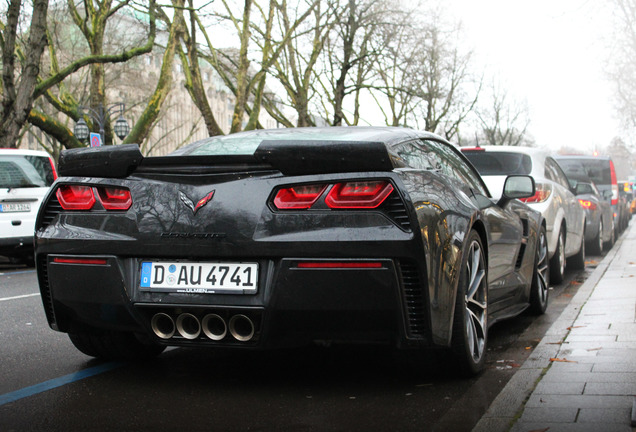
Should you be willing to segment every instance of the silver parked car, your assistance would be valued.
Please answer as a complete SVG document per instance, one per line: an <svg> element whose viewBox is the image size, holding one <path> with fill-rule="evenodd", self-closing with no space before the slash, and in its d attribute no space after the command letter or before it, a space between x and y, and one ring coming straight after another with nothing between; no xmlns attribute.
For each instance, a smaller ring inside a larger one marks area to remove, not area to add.
<svg viewBox="0 0 636 432"><path fill-rule="evenodd" d="M535 179L536 191L535 196L521 200L534 209L541 212L546 221L547 227L548 247L550 259L550 276L552 282L559 283L563 280L566 262L573 268L580 269L585 266L585 214L577 198L571 189L567 177L561 168L546 150L534 148L510 146L485 146L481 147L462 148L462 151L479 171L490 191L500 191L507 175L514 174L530 175Z"/></svg>

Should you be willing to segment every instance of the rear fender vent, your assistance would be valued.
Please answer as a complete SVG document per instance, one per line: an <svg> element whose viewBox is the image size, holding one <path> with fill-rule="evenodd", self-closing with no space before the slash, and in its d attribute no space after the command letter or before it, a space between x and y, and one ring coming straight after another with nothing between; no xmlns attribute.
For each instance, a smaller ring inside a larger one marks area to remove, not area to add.
<svg viewBox="0 0 636 432"><path fill-rule="evenodd" d="M402 229L406 231L411 231L411 225L408 213L404 204L398 193L395 190L385 201L380 208L388 216Z"/></svg>
<svg viewBox="0 0 636 432"><path fill-rule="evenodd" d="M63 210L55 194L52 194L44 209L39 221L39 225L36 229L48 227L53 221Z"/></svg>
<svg viewBox="0 0 636 432"><path fill-rule="evenodd" d="M38 256L37 261L37 265L40 288L42 300L47 320L52 329L58 330L53 304L48 275L47 256Z"/></svg>
<svg viewBox="0 0 636 432"><path fill-rule="evenodd" d="M407 321L407 336L411 339L425 339L427 334L428 326L426 317L424 291L418 269L415 263L407 261L399 261L399 268L402 291L403 302Z"/></svg>

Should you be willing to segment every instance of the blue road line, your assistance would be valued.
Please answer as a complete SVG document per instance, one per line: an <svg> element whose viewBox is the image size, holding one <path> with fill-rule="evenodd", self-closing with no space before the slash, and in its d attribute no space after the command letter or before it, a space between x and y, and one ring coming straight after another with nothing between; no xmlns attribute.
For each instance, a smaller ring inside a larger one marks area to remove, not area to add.
<svg viewBox="0 0 636 432"><path fill-rule="evenodd" d="M59 387L68 384L118 368L125 364L121 362L110 362L101 365L85 369L80 371L47 381L2 395L0 395L0 406L5 404Z"/></svg>

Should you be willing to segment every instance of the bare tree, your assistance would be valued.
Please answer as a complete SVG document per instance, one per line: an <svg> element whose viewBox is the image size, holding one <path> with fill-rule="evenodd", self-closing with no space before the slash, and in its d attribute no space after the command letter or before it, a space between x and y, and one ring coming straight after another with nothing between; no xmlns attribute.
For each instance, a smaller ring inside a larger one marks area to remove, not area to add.
<svg viewBox="0 0 636 432"><path fill-rule="evenodd" d="M21 13L22 0L11 0L6 14L7 24L0 22L0 48L2 52L2 85L0 89L1 102L0 107L0 147L16 148L20 132L26 122L36 97L35 92L42 54L46 45L46 21L48 6L48 0L34 0L28 39L23 49L18 46L18 26ZM17 56L23 61L16 65Z"/></svg>
<svg viewBox="0 0 636 432"><path fill-rule="evenodd" d="M616 107L620 118L632 127L636 126L636 0L611 0L614 6L615 26L615 45L608 60L610 73L615 86Z"/></svg>
<svg viewBox="0 0 636 432"><path fill-rule="evenodd" d="M475 111L480 131L476 137L476 144L501 145L517 146L522 145L532 145L533 143L530 137L527 136L527 129L530 123L527 103L518 101L510 97L505 87L500 83L492 82L488 96L481 98L488 102L488 106L478 107Z"/></svg>

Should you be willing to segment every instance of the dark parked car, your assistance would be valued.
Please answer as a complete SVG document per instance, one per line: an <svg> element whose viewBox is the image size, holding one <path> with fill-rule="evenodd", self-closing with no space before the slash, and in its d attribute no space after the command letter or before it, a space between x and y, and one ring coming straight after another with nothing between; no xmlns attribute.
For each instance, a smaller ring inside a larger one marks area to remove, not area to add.
<svg viewBox="0 0 636 432"><path fill-rule="evenodd" d="M621 211L619 189L615 170L613 162L609 156L560 155L554 156L561 167L567 172L571 165L582 165L587 175L592 181L598 189L602 196L610 205L613 216L612 225L614 229L614 237L617 238L624 229L621 222ZM613 242L611 240L609 247Z"/></svg>
<svg viewBox="0 0 636 432"><path fill-rule="evenodd" d="M242 348L280 347L322 341L382 342L406 349L448 348L464 374L474 374L483 369L489 325L529 308L543 314L548 303L546 230L540 214L514 198L533 196L535 190L531 176L509 176L500 199L494 202L479 175L456 148L437 136L405 129L352 127L266 130L202 139L166 157L143 157L135 144L66 151L60 157L60 177L46 198L37 222L36 255L39 282L48 323L53 329L67 333L77 348L88 355L108 358L158 355L167 345Z"/></svg>
<svg viewBox="0 0 636 432"><path fill-rule="evenodd" d="M571 186L586 214L586 220L585 235L586 245L593 254L601 254L605 247L611 248L615 240L615 236L612 209L609 200L603 198L603 194L598 189L588 174L586 168L578 160L574 159L559 162L567 176Z"/></svg>

